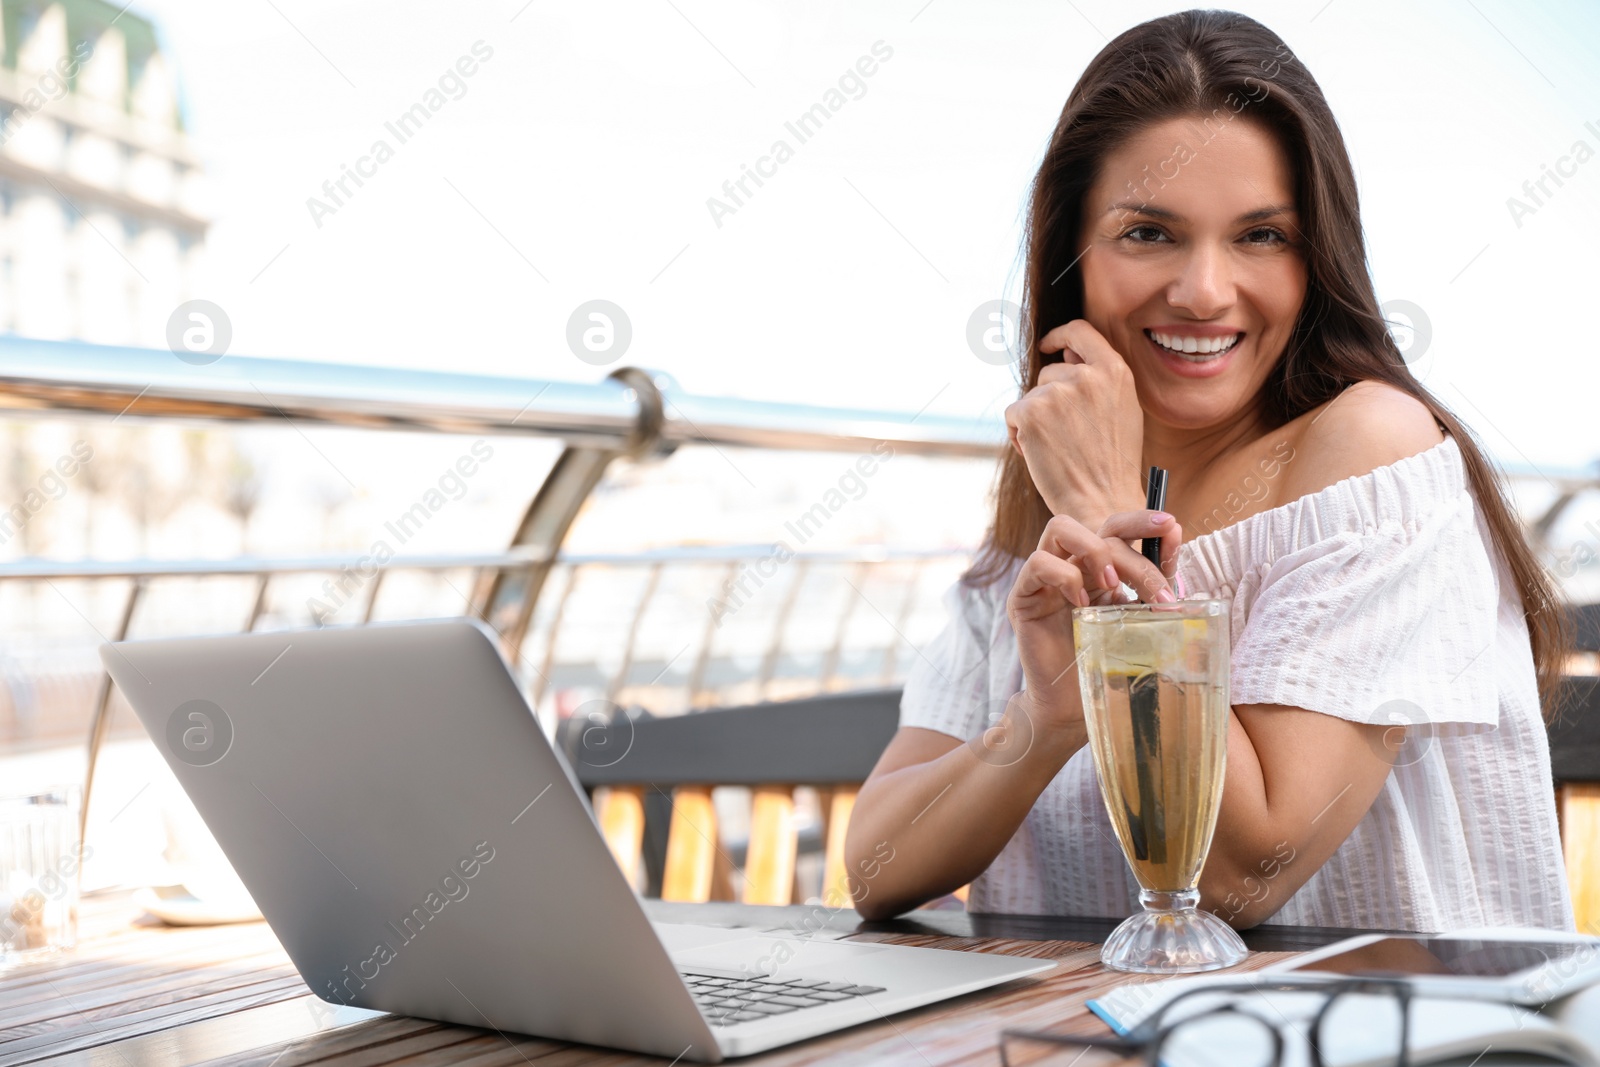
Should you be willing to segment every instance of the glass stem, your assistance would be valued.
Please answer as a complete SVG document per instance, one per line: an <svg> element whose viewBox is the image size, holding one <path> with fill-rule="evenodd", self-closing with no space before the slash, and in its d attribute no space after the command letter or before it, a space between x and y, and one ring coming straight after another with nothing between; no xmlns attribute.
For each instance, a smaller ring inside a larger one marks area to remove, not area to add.
<svg viewBox="0 0 1600 1067"><path fill-rule="evenodd" d="M1146 911L1161 912L1192 911L1196 909L1200 896L1197 887L1175 892L1164 892L1148 890L1141 890L1140 895L1141 902Z"/></svg>

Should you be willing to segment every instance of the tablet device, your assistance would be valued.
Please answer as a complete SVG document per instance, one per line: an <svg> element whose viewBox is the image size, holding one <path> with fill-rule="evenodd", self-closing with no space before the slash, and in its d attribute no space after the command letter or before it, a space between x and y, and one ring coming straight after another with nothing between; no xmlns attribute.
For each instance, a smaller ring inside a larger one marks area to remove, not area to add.
<svg viewBox="0 0 1600 1067"><path fill-rule="evenodd" d="M1407 978L1418 995L1487 997L1525 1005L1541 1004L1600 981L1600 940L1542 930L1493 934L1417 934L1363 935L1305 955L1271 972L1280 977L1302 975L1324 979L1331 976Z"/></svg>

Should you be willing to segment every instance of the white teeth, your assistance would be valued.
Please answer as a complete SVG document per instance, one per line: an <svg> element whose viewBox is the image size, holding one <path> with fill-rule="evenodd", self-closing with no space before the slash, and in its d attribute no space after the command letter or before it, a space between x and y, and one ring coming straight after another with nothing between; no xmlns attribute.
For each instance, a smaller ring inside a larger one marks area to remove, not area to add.
<svg viewBox="0 0 1600 1067"><path fill-rule="evenodd" d="M1201 338L1193 336L1175 336L1152 331L1150 335L1160 346L1176 353L1189 354L1199 354L1206 357L1218 355L1230 349L1243 335L1237 334L1225 337Z"/></svg>

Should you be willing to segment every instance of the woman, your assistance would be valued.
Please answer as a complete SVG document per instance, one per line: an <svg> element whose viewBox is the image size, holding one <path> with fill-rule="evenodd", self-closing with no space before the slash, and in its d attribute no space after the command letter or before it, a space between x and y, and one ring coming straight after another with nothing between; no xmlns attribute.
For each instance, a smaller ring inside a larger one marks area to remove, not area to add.
<svg viewBox="0 0 1600 1067"><path fill-rule="evenodd" d="M1137 885L1112 835L1087 748L1070 621L1073 606L1185 595L1230 601L1233 650L1227 772L1217 829L1200 884L1202 904L1241 929L1262 922L1436 931L1495 923L1571 929L1540 703L1554 692L1564 636L1554 594L1480 450L1462 424L1413 378L1384 326L1364 260L1355 181L1340 133L1317 83L1273 32L1239 14L1190 10L1128 30L1096 56L1070 95L1032 190L1024 317L1027 358L1022 397L1006 411L1011 436L985 552L947 598L953 621L915 665L904 692L900 729L859 794L846 845L857 909L868 918L888 917L971 882L971 911L1122 916L1137 908ZM1144 510L1143 473L1153 463L1171 472L1167 513ZM1133 543L1161 537L1161 568L1144 561Z"/></svg>

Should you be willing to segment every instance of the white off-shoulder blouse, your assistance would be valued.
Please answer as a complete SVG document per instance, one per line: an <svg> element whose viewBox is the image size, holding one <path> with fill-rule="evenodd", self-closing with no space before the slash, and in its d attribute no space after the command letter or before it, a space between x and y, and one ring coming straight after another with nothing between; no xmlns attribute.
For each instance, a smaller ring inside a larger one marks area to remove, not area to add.
<svg viewBox="0 0 1600 1067"><path fill-rule="evenodd" d="M1369 811L1330 859L1287 899L1273 880L1296 859L1291 843L1265 857L1221 913L1278 893L1274 924L1440 931L1494 924L1572 930L1573 918L1559 842L1549 758L1527 628L1518 591L1475 505L1458 445L1449 435L1430 449L1183 543L1177 564L1189 596L1227 599L1231 605L1231 702L1304 708L1355 722L1409 727L1395 767ZM1091 754L1085 746L1056 775L1004 849L971 887L967 908L980 912L1124 916L1136 909L1138 888L1117 845L1097 787ZM1023 682L1017 647L1004 607L1019 561L1010 573L983 589L956 584L945 597L952 621L914 664L904 690L900 723L970 740L991 725Z"/></svg>

